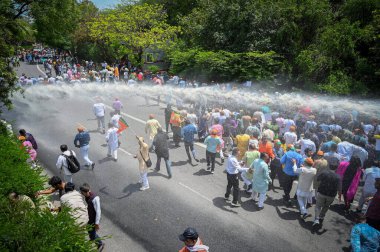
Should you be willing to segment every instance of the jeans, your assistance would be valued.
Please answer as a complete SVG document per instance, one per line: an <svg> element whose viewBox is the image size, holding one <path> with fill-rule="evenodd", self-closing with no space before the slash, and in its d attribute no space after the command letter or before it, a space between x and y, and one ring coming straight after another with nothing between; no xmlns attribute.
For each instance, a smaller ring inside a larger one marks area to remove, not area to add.
<svg viewBox="0 0 380 252"><path fill-rule="evenodd" d="M89 159L88 155L89 149L89 145L85 145L85 146L80 147L80 151L82 156L85 161L85 165L91 165L93 162Z"/></svg>
<svg viewBox="0 0 380 252"><path fill-rule="evenodd" d="M262 193L259 193L255 191L253 191L252 194L252 199L255 200L256 200L258 194L259 196L258 207L262 208L265 200L266 198L266 192Z"/></svg>
<svg viewBox="0 0 380 252"><path fill-rule="evenodd" d="M171 167L171 163L169 159L167 158L162 157L157 155L157 159L156 168L154 169L159 170L160 170L161 158L164 158L167 171L167 172L170 178L171 177L172 177Z"/></svg>
<svg viewBox="0 0 380 252"><path fill-rule="evenodd" d="M188 159L191 163L192 158L191 160L190 149L192 153L194 159L196 159L196 154L194 148L194 143L192 142L184 142L185 149L188 157Z"/></svg>
<svg viewBox="0 0 380 252"><path fill-rule="evenodd" d="M181 140L181 127L177 126L173 126L172 124L173 140L176 146L179 145L179 144Z"/></svg>
<svg viewBox="0 0 380 252"><path fill-rule="evenodd" d="M322 219L324 218L326 213L328 210L329 206L333 203L334 199L334 197L326 196L320 193L317 193L316 199L315 214L315 219Z"/></svg>
<svg viewBox="0 0 380 252"><path fill-rule="evenodd" d="M100 129L105 130L105 120L104 116L97 116L98 130Z"/></svg>
<svg viewBox="0 0 380 252"><path fill-rule="evenodd" d="M206 150L206 157L207 165L209 168L211 162L211 170L214 171L215 165L215 161L216 153L213 153Z"/></svg>
<svg viewBox="0 0 380 252"><path fill-rule="evenodd" d="M143 171L140 171L140 182L142 183L142 187L149 187L149 184L147 176L147 171L145 170L146 171L141 172Z"/></svg>
<svg viewBox="0 0 380 252"><path fill-rule="evenodd" d="M238 174L228 174L227 172L227 180L228 182L226 190L225 198L228 198L231 192L231 188L233 188L233 198L232 202L235 203L239 202L238 201L239 191L239 183Z"/></svg>
<svg viewBox="0 0 380 252"><path fill-rule="evenodd" d="M89 231L88 230L89 237L91 241L95 240L95 242L98 248L102 245L102 241L100 240L98 235L97 234L94 226L93 225Z"/></svg>
<svg viewBox="0 0 380 252"><path fill-rule="evenodd" d="M66 175L65 173L64 178L64 180L67 184L67 182L71 182L72 183L73 182L72 177L72 175Z"/></svg>
<svg viewBox="0 0 380 252"><path fill-rule="evenodd" d="M283 184L284 196L284 200L290 200L290 192L292 188L293 184L293 183L297 178L297 176L292 176L288 175L285 173L283 173Z"/></svg>

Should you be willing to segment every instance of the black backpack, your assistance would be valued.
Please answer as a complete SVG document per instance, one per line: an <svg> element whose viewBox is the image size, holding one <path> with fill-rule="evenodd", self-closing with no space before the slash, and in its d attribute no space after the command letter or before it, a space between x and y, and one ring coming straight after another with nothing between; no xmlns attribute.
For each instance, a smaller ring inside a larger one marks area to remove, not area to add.
<svg viewBox="0 0 380 252"><path fill-rule="evenodd" d="M69 156L62 154L66 159L68 167L68 170L72 173L77 173L80 169L80 164L78 160L73 154L71 150L70 149L70 153L71 155Z"/></svg>

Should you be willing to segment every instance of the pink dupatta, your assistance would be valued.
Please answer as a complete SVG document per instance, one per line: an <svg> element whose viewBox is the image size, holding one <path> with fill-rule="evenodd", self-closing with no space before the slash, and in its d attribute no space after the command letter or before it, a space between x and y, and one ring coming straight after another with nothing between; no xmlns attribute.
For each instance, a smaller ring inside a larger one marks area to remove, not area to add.
<svg viewBox="0 0 380 252"><path fill-rule="evenodd" d="M355 195L357 191L360 180L360 178L362 171L361 169L358 169L347 191L346 197L348 202L351 202L354 198ZM350 163L346 161L342 161L344 162L341 162L336 172L340 177L341 178L341 182L349 164Z"/></svg>

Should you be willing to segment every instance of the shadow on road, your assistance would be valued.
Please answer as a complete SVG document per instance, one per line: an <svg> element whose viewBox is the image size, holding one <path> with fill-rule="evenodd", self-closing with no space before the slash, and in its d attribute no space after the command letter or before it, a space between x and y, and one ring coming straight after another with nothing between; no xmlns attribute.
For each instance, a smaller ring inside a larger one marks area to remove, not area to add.
<svg viewBox="0 0 380 252"><path fill-rule="evenodd" d="M232 209L230 203L226 202L223 197L217 197L213 199L213 202L214 206L215 206L219 208L224 211L230 212L236 214L238 213Z"/></svg>
<svg viewBox="0 0 380 252"><path fill-rule="evenodd" d="M113 158L111 157L106 157L100 160L98 160L98 163L101 164L111 161L113 161Z"/></svg>
<svg viewBox="0 0 380 252"><path fill-rule="evenodd" d="M198 171L192 174L198 176L211 175L211 172L206 170L202 168L203 169L201 169Z"/></svg>
<svg viewBox="0 0 380 252"><path fill-rule="evenodd" d="M165 175L161 173L158 171L155 170L148 173L149 178L150 177L159 176L163 177L167 179L170 179L168 175Z"/></svg>
<svg viewBox="0 0 380 252"><path fill-rule="evenodd" d="M172 161L172 166L182 166L187 164L189 162L185 161Z"/></svg>
<svg viewBox="0 0 380 252"><path fill-rule="evenodd" d="M138 192L140 187L140 183L136 183L134 184L130 184L124 188L122 192L127 194L120 197L117 197L117 199L121 199L129 197L132 193L137 192Z"/></svg>

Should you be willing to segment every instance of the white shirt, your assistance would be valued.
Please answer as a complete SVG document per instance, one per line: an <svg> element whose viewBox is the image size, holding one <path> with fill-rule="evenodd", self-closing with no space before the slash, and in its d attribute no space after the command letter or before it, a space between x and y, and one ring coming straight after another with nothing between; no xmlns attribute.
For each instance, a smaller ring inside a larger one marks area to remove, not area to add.
<svg viewBox="0 0 380 252"><path fill-rule="evenodd" d="M118 135L117 133L118 129L114 127L108 129L106 136L106 140L109 146L112 150L116 150L118 147Z"/></svg>
<svg viewBox="0 0 380 252"><path fill-rule="evenodd" d="M364 174L364 180L365 182L363 188L363 192L374 194L375 194L377 190L374 185L375 183L376 178L380 178L380 168L372 166L373 167L365 169Z"/></svg>
<svg viewBox="0 0 380 252"><path fill-rule="evenodd" d="M113 115L111 119L111 123L117 128L119 128L119 121L121 116L118 114L114 114L116 115Z"/></svg>
<svg viewBox="0 0 380 252"><path fill-rule="evenodd" d="M94 198L92 202L96 213L95 221L95 224L99 225L101 216L101 213L100 200L99 196L97 196L95 197Z"/></svg>
<svg viewBox="0 0 380 252"><path fill-rule="evenodd" d="M297 135L293 132L286 132L284 135L284 140L285 138L286 145L290 144L294 145L297 141Z"/></svg>
<svg viewBox="0 0 380 252"><path fill-rule="evenodd" d="M284 132L288 132L290 131L290 127L293 126L295 126L295 122L293 120L289 119L285 119L283 122L285 126Z"/></svg>
<svg viewBox="0 0 380 252"><path fill-rule="evenodd" d="M105 114L105 105L102 103L95 103L93 107L93 111L96 116L99 117L103 117Z"/></svg>
<svg viewBox="0 0 380 252"><path fill-rule="evenodd" d="M71 156L70 150L68 150L59 155L56 165L57 169L61 169L63 170L65 175L72 175L72 173L68 170L68 166L66 158L61 154L63 154L67 156ZM75 152L71 150L72 154L76 157L76 156Z"/></svg>

